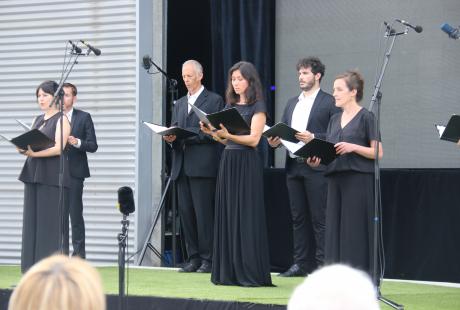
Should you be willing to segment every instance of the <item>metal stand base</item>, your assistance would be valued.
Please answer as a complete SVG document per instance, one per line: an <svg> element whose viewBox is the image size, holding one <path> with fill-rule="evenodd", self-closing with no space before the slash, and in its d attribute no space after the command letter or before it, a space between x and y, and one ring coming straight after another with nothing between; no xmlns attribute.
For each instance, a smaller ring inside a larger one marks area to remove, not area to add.
<svg viewBox="0 0 460 310"><path fill-rule="evenodd" d="M148 248L153 251L153 252L164 264L166 260L164 256L154 247L150 241L152 235L162 211L164 204L166 195L168 191L171 181L169 177L162 194L154 219L149 232L143 246L138 263L139 266L142 265L143 259L144 259L147 248Z"/></svg>
<svg viewBox="0 0 460 310"><path fill-rule="evenodd" d="M404 306L396 303L386 298L381 295L380 290L378 293L378 300L395 309L400 310L404 310Z"/></svg>

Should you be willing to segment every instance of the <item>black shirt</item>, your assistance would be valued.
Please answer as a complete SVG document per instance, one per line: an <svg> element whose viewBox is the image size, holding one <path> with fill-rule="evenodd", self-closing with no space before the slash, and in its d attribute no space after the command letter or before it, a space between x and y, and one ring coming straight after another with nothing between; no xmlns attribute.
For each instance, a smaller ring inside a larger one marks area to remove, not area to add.
<svg viewBox="0 0 460 310"><path fill-rule="evenodd" d="M362 108L342 129L341 125L341 119L343 112L334 114L329 123L326 136L327 141L335 144L339 142L346 142L356 144L367 147L369 147L372 140L380 140L375 130L375 119L373 114L365 108ZM339 156L336 160L329 164L326 171L326 176L338 172L353 171L364 173L374 173L374 160L366 158L353 152Z"/></svg>
<svg viewBox="0 0 460 310"><path fill-rule="evenodd" d="M53 186L59 186L59 178L60 156L53 156L49 157L27 157L19 178L19 180L25 183L35 183ZM54 141L57 124L60 118L60 113L57 113L45 121L44 115L38 116L35 120L32 129L37 128ZM69 173L69 165L67 152L65 149L63 153L64 159L64 164L63 185L68 188L70 184Z"/></svg>

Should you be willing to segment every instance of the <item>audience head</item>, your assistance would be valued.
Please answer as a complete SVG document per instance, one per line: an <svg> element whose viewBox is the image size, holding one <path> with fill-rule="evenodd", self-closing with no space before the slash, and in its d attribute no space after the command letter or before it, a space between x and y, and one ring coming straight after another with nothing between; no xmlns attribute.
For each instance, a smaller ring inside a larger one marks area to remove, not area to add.
<svg viewBox="0 0 460 310"><path fill-rule="evenodd" d="M226 99L227 103L235 104L241 101L243 96L247 104L252 104L263 99L262 87L258 72L253 64L245 61L240 61L231 67L228 73L228 82L226 92Z"/></svg>
<svg viewBox="0 0 460 310"><path fill-rule="evenodd" d="M44 259L33 266L26 272L13 292L9 302L8 310L56 310L60 309L73 310L81 309L90 310L104 310L106 302L100 277L95 268L85 261L79 258L70 258L66 256L56 255Z"/></svg>
<svg viewBox="0 0 460 310"><path fill-rule="evenodd" d="M344 88L343 86L345 86L344 90L350 94L350 96L355 97L355 102L359 102L363 99L364 84L364 80L362 76L359 72L354 70L351 70L337 76L336 77L334 83L334 98L336 91L337 86L342 86L339 88Z"/></svg>
<svg viewBox="0 0 460 310"><path fill-rule="evenodd" d="M307 57L309 58L304 58L299 60L296 66L297 71L299 71L302 69L310 69L313 74L315 75L319 73L320 74L319 81L320 83L325 73L325 65L321 62L319 58L315 57Z"/></svg>
<svg viewBox="0 0 460 310"><path fill-rule="evenodd" d="M376 294L376 289L373 285L369 276L363 272L344 265L337 264L324 267L316 271L307 277L302 284L297 287L291 297L288 304L288 310L379 310L379 306Z"/></svg>
<svg viewBox="0 0 460 310"><path fill-rule="evenodd" d="M182 64L182 77L185 85L189 93L192 94L196 93L200 89L202 85L203 71L202 65L198 61L194 60L188 60Z"/></svg>

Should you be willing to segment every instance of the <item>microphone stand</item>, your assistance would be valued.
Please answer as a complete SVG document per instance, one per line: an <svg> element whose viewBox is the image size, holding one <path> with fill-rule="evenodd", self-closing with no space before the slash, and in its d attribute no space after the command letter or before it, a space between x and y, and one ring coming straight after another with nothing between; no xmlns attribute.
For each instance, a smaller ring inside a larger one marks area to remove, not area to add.
<svg viewBox="0 0 460 310"><path fill-rule="evenodd" d="M390 26L385 23L387 26L385 37L391 37L391 43L385 55L384 62L381 69L380 74L374 89L369 110L372 111L375 104L377 105L375 116L375 125L374 129L378 136L378 140L375 148L374 157L374 197L373 242L373 247L372 278L373 282L376 286L378 300L395 309L399 310L403 310L404 306L396 303L384 297L381 293L380 288L383 275L383 269L378 275L379 251L383 246L383 241L380 237L379 233L381 232L381 198L380 177L379 154L380 120L380 111L382 95L380 90L387 65L388 65L392 50L397 36L407 34L408 31L407 26L405 32L395 32ZM382 244L378 244L380 240Z"/></svg>
<svg viewBox="0 0 460 310"><path fill-rule="evenodd" d="M69 228L64 227L66 223L66 217L68 217L67 207L64 213L64 202L65 198L63 181L64 183L64 163L65 157L64 157L63 124L63 115L64 117L63 108L63 85L67 79L74 66L77 62L78 57L85 54L74 52L75 48L74 46L70 54L74 56L73 62L68 70L67 69L69 65L72 60L72 56L69 60L62 73L58 88L55 93L52 101L50 107L54 104L59 104L60 126L60 143L59 158L60 156L59 165L59 192L58 215L60 219L59 232L59 252L62 254L68 254L68 239L66 242L65 237L69 237L63 232Z"/></svg>
<svg viewBox="0 0 460 310"><path fill-rule="evenodd" d="M157 257L159 257L162 262L166 262L164 256L151 244L150 239L162 210L165 200L166 194L170 188L171 180L170 176L168 176L166 164L166 148L164 143L162 143L162 157L163 157L161 173L162 185L162 193L160 202L158 206L154 220L143 246L140 259L137 264L141 266L147 248L151 249ZM170 78L166 72L164 71L149 57L149 61L156 69L159 72L164 76L168 84L168 91L170 95L170 99L169 106L172 112L176 100L178 96L178 90L177 88L178 84L177 80ZM173 216L172 217L172 265L176 267L176 220L175 222L176 214L175 191L172 189L172 194L173 198L171 199L172 211ZM167 116L168 104L163 108L162 115L162 125L167 126ZM144 67L147 71L147 73L151 74L148 67Z"/></svg>
<svg viewBox="0 0 460 310"><path fill-rule="evenodd" d="M127 218L127 214L123 214L123 220L121 221L122 227L122 232L118 234L117 238L119 247L118 257L119 279L119 310L123 310L126 309L125 296L125 258L126 246L128 235L129 221Z"/></svg>

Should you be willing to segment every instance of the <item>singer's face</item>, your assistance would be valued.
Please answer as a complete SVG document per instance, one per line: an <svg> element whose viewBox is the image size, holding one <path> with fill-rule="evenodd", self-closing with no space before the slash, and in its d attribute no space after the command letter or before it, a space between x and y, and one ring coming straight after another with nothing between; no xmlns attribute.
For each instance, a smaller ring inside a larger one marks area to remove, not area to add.
<svg viewBox="0 0 460 310"><path fill-rule="evenodd" d="M333 91L333 95L335 99L335 105L342 108L351 102L357 101L356 100L356 95L357 91L355 90L350 90L347 85L345 80L343 79L336 79L334 82Z"/></svg>
<svg viewBox="0 0 460 310"><path fill-rule="evenodd" d="M37 99L37 101L39 105L41 110L45 111L49 109L50 103L51 103L53 99L53 95L46 93L40 88L38 92Z"/></svg>
<svg viewBox="0 0 460 310"><path fill-rule="evenodd" d="M193 64L185 64L182 68L182 77L185 85L187 89L190 94L193 94L200 89L201 86L202 74L198 73L195 68Z"/></svg>
<svg viewBox="0 0 460 310"><path fill-rule="evenodd" d="M241 95L239 96L244 95L248 87L248 82L242 75L240 71L241 70L235 70L232 74L231 79L233 88L236 94Z"/></svg>
<svg viewBox="0 0 460 310"><path fill-rule="evenodd" d="M320 74L313 74L310 67L306 68L301 68L298 72L299 85L303 92L304 91L310 91L315 85L318 80L319 84L319 80Z"/></svg>
<svg viewBox="0 0 460 310"><path fill-rule="evenodd" d="M71 87L63 87L64 93L64 110L65 112L69 112L75 102L76 98L77 97L73 95L73 92Z"/></svg>

